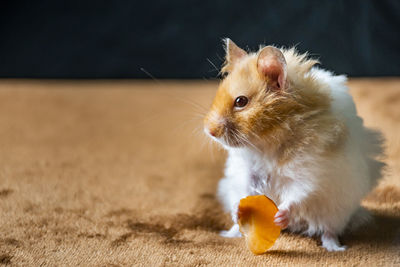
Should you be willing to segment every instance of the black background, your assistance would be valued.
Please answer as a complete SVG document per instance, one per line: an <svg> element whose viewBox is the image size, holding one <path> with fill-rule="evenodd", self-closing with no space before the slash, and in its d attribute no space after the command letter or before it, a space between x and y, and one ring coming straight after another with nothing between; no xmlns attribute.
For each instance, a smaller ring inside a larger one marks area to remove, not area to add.
<svg viewBox="0 0 400 267"><path fill-rule="evenodd" d="M222 37L229 37L242 47L253 50L257 49L259 44L271 44L287 46L296 45L301 52L309 51L314 56L319 58L325 68L355 76L400 76L400 1L369 1L365 0L351 1L322 0L318 1L204 1L59 1L4 1L0 1L0 77L53 78L149 78L148 73L157 78L214 78L218 73L209 60L219 68L223 60Z"/></svg>

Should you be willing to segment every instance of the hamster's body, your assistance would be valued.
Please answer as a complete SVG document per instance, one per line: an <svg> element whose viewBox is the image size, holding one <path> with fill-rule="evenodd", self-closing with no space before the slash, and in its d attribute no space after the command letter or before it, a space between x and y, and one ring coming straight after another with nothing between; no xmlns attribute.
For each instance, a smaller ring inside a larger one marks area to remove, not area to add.
<svg viewBox="0 0 400 267"><path fill-rule="evenodd" d="M218 92L211 111L205 121L206 131L210 131L213 138L220 142L228 152L224 178L219 182L218 195L226 210L230 212L235 225L222 235L229 237L240 236L236 219L237 208L240 199L249 195L264 194L274 201L279 209L275 222L283 228L312 235L322 235L323 246L332 252L346 249L339 244L337 236L343 232L350 221L366 219L367 214L358 213L358 219L354 216L360 208L360 201L369 192L379 176L383 164L373 158L381 153L379 135L366 129L363 125L362 119L357 116L355 106L345 84L346 80L345 76L335 76L331 73L311 66L316 62L311 62L303 55L299 55L293 50L281 50L285 61L283 77L276 75L276 69L270 77L267 68L265 84L269 87L277 86L279 90L286 89L289 94L270 93L260 98L262 85L256 81L260 77L253 73L257 68L260 75L260 53L241 56L231 68L228 77L222 83L219 90L225 93ZM230 101L240 95L249 95L247 110L233 110L230 116L218 98L226 99L229 94ZM226 135L216 136L213 126L224 124ZM275 67L271 53L266 57ZM237 84L243 87L254 89L234 89ZM249 101L261 101L257 105ZM236 136L228 137L230 131ZM259 119L260 115L268 118ZM280 53L272 49L272 53ZM235 52L239 55L243 51ZM272 83L273 78L278 81ZM264 128L265 123L270 125Z"/></svg>

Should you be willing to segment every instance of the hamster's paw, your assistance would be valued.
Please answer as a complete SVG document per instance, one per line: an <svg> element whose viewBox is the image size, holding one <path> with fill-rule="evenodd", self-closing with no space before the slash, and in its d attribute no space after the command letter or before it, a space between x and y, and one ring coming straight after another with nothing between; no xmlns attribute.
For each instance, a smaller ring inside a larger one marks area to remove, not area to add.
<svg viewBox="0 0 400 267"><path fill-rule="evenodd" d="M234 205L232 205L231 210L231 216L232 220L236 225L238 221L238 214L239 200L237 203L236 201Z"/></svg>
<svg viewBox="0 0 400 267"><path fill-rule="evenodd" d="M240 231L239 230L239 226L238 224L234 224L231 228L230 230L226 231L222 231L220 232L220 236L224 237L229 238L241 237L242 235Z"/></svg>
<svg viewBox="0 0 400 267"><path fill-rule="evenodd" d="M287 210L279 210L276 214L274 218L274 222L275 224L283 229L287 228L289 223L289 211Z"/></svg>
<svg viewBox="0 0 400 267"><path fill-rule="evenodd" d="M322 247L323 247L328 251L345 251L347 248L347 246L341 246L338 239L336 235L329 232L325 232L322 236L321 239L322 243Z"/></svg>

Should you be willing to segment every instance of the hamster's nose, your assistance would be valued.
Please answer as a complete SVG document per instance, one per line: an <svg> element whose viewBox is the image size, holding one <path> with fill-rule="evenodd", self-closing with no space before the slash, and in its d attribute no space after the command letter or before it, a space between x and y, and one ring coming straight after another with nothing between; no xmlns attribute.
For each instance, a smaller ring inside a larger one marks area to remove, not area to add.
<svg viewBox="0 0 400 267"><path fill-rule="evenodd" d="M208 130L209 134L214 137L216 137L216 131L214 130Z"/></svg>
<svg viewBox="0 0 400 267"><path fill-rule="evenodd" d="M207 127L204 127L204 132L209 135L213 137L217 136L216 135L216 131L211 129Z"/></svg>
<svg viewBox="0 0 400 267"><path fill-rule="evenodd" d="M225 120L219 116L214 114L215 113L211 113L211 115L209 115L205 118L204 123L204 130L205 134L214 138L218 138L222 136L224 134Z"/></svg>

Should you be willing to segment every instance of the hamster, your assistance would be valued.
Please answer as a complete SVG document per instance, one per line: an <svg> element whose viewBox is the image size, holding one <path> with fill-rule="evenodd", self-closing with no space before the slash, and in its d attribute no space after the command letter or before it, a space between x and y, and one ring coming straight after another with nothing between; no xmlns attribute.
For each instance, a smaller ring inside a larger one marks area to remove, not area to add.
<svg viewBox="0 0 400 267"><path fill-rule="evenodd" d="M230 230L220 233L226 237L236 237L241 236L237 222L237 209L240 199L250 195L263 194L272 199L280 208L273 221L282 228L312 236L316 235L321 236L322 246L329 251L342 251L347 248L341 245L338 238L349 225L354 225L368 219L368 213L360 208L360 201L373 187L380 176L384 164L375 158L382 154L382 139L380 134L364 127L362 119L358 117L352 97L348 93L345 76L336 76L329 72L315 66L319 61L308 58L307 54L300 54L294 49L281 49L271 46L261 47L257 53L249 53L240 48L230 39L226 39L226 59L221 71L226 74L225 78L221 81L212 105L204 120L204 132L228 151L224 175L218 185L218 195L225 209L231 213L234 224Z"/></svg>

